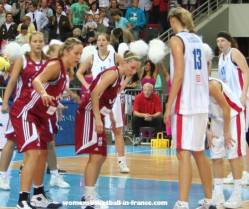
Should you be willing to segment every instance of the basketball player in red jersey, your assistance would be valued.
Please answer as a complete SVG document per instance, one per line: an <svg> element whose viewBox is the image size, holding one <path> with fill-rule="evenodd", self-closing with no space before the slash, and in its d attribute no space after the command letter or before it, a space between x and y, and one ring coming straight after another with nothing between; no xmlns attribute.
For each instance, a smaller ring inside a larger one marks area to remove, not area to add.
<svg viewBox="0 0 249 209"><path fill-rule="evenodd" d="M24 153L24 157L25 159L23 169L20 177L21 187L17 208L31 209L33 207L40 207L57 208L61 206L61 204L52 202L48 200L44 192L43 183L43 177L47 155L47 142L53 138L47 136L50 135L46 133L50 131L48 120L51 117L55 114L60 96L65 88L66 82L67 69L75 66L78 62L83 48L80 41L74 38L69 38L62 46L59 58L54 60L49 61L40 74L32 82L34 89L31 93L24 98L15 100L10 112L11 121L15 130L17 147L19 151ZM29 193L32 182L34 185L34 194L30 203L29 198Z"/></svg>
<svg viewBox="0 0 249 209"><path fill-rule="evenodd" d="M92 80L89 79L89 75L84 75L85 72L90 72L93 77L90 78L95 79L98 74L102 71L108 68L122 63L122 57L108 47L110 38L106 33L100 33L97 37L97 47L95 51L94 49L93 55L88 57L80 66L76 74L79 80L82 84L83 89L88 90ZM113 138L118 156L118 162L119 168L121 173L129 173L130 170L127 166L125 152L125 145L123 135L123 128L124 124L122 116L121 97L122 96L118 95L113 106L113 112L118 113L114 115L115 122L116 120L115 126L111 127L109 116L106 117L105 124L105 128L112 128L112 132Z"/></svg>
<svg viewBox="0 0 249 209"><path fill-rule="evenodd" d="M31 34L29 42L31 51L23 56L16 60L12 69L11 76L9 81L4 95L3 104L1 111L4 112L8 112L9 108L8 104L9 100L15 89L15 93L14 102L20 97L26 97L27 94L32 87L31 81L33 76L43 67L46 62L46 56L42 52L42 48L44 45L44 39L43 34L39 32L36 32ZM10 163L15 145L15 133L12 126L10 119L7 126L6 137L8 140L3 149L2 154L0 160L0 171L2 174L6 173ZM4 184L0 184L2 189L9 189L9 182L6 178Z"/></svg>
<svg viewBox="0 0 249 209"><path fill-rule="evenodd" d="M87 206L88 209L105 208L96 204L100 202L96 200L95 185L101 168L106 158L107 150L107 145L106 136L104 130L103 120L106 115L110 114L111 122L115 123L112 112L112 108L120 88L121 76L125 75L130 76L136 73L140 66L140 62L138 56L128 50L124 55L124 62L117 66L112 67L100 72L90 86L90 95L84 99L76 114L75 144L77 154L89 153L89 158L85 170L85 195L81 200L90 201L97 201L92 205Z"/></svg>

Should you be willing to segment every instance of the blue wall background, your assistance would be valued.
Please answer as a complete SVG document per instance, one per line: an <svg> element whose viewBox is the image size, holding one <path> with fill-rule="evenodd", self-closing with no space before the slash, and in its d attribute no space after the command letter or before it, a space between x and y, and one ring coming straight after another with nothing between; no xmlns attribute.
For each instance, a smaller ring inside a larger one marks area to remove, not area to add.
<svg viewBox="0 0 249 209"><path fill-rule="evenodd" d="M61 121L59 121L59 131L56 137L56 145L70 145L74 144L74 136L75 122L75 118L76 110L78 106L75 102L67 100L64 100L60 102L65 106L68 108L63 111L63 117Z"/></svg>

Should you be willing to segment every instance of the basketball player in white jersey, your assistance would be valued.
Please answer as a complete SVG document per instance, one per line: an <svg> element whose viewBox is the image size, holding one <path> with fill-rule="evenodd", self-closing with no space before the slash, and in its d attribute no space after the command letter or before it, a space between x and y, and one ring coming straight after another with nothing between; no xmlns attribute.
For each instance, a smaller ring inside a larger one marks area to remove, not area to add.
<svg viewBox="0 0 249 209"><path fill-rule="evenodd" d="M170 65L170 77L172 84L168 100L166 105L165 120L166 125L171 124L173 142L177 151L177 155L179 162L178 172L179 188L179 198L173 209L189 209L188 201L192 178L191 154L196 162L202 183L204 188L205 198L202 204L199 208L206 209L216 208L212 203L212 179L211 168L207 159L204 154L205 144L205 136L208 119L209 91L208 88L208 76L207 63L204 55L203 44L200 38L194 32L194 26L191 13L183 8L180 7L170 10L168 18L171 26L175 34L170 40L171 56Z"/></svg>
<svg viewBox="0 0 249 209"><path fill-rule="evenodd" d="M242 157L246 152L245 128L244 109L239 99L230 89L225 83L218 79L210 78L209 84L210 96L210 110L209 115L211 119L211 124L210 129L207 134L210 148L210 155L212 160L213 166L214 181L213 200L217 205L224 204L224 208L238 208L242 206L241 193L241 187L242 163ZM223 191L224 164L223 159L225 156L229 161L234 180L234 189L229 199L225 202Z"/></svg>
<svg viewBox="0 0 249 209"><path fill-rule="evenodd" d="M83 74L90 69L92 74L93 79L95 79L99 73L108 68L113 66L118 65L122 62L122 58L117 54L116 54L114 50L108 50L109 38L107 34L102 33L98 35L97 40L97 50L95 50L93 56L91 56L81 65L76 74L76 75L82 84L88 90L90 85L89 85L84 78ZM123 126L123 122L121 104L120 95L118 95L114 104L113 109L115 124L112 124L108 121L109 117L105 121L105 128L112 128L114 135L115 139L115 143L118 155L118 162L121 173L129 173L129 168L127 167L125 154L123 134L122 132ZM114 126L116 127L109 127Z"/></svg>
<svg viewBox="0 0 249 209"><path fill-rule="evenodd" d="M218 75L220 79L230 87L231 91L235 93L239 97L242 104L246 109L246 126L245 131L249 130L248 129L249 116L248 113L248 107L249 107L247 98L249 81L249 71L247 63L245 58L241 52L237 49L232 46L234 41L230 34L226 32L219 32L217 35L217 45L221 53L219 57L218 71ZM245 158L244 156L244 170L242 178L242 184L249 184L249 166L247 164L249 157L249 149L247 145L247 153ZM228 178L224 179L224 183L233 183L232 174L228 174Z"/></svg>

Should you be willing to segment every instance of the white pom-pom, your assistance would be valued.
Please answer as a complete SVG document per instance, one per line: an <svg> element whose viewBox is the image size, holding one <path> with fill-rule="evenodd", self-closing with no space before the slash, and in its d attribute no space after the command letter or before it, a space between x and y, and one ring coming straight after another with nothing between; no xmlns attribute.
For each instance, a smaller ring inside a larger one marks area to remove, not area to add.
<svg viewBox="0 0 249 209"><path fill-rule="evenodd" d="M164 42L159 39L154 39L149 42L149 47L148 56L151 61L155 64L157 64L162 61L162 60L165 56L167 52L167 47Z"/></svg>
<svg viewBox="0 0 249 209"><path fill-rule="evenodd" d="M127 43L120 43L118 47L118 54L123 57L125 52L125 51L129 50L129 47Z"/></svg>
<svg viewBox="0 0 249 209"><path fill-rule="evenodd" d="M80 63L84 63L82 62L86 61L87 58L93 55L95 50L96 50L96 46L92 45L91 45L84 47L84 48L81 55L80 62Z"/></svg>
<svg viewBox="0 0 249 209"><path fill-rule="evenodd" d="M61 45L64 43L61 41L56 39L52 39L49 43L49 45L54 45L52 44Z"/></svg>
<svg viewBox="0 0 249 209"><path fill-rule="evenodd" d="M14 62L17 58L23 55L22 48L18 43L14 42L11 42L6 45L5 46L3 50L3 55L8 58L10 62Z"/></svg>
<svg viewBox="0 0 249 209"><path fill-rule="evenodd" d="M113 52L115 52L115 50L113 46L109 44L107 47L108 51Z"/></svg>
<svg viewBox="0 0 249 209"><path fill-rule="evenodd" d="M24 54L31 51L30 45L26 43L27 44L23 44L21 50L23 54Z"/></svg>
<svg viewBox="0 0 249 209"><path fill-rule="evenodd" d="M45 45L42 49L43 53L47 55L48 49L49 49L49 45Z"/></svg>
<svg viewBox="0 0 249 209"><path fill-rule="evenodd" d="M211 48L208 44L204 43L203 44L203 48L206 59L207 63L208 62L212 61L213 57L213 52Z"/></svg>
<svg viewBox="0 0 249 209"><path fill-rule="evenodd" d="M146 56L148 52L148 48L149 48L147 43L142 40L138 40L138 41L131 42L129 46L130 47L130 51L134 53L140 57L142 58L142 57Z"/></svg>

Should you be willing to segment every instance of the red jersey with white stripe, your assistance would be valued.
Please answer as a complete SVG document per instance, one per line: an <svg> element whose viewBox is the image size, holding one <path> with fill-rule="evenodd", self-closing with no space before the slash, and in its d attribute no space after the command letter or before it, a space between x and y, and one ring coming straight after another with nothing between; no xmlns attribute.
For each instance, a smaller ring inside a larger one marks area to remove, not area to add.
<svg viewBox="0 0 249 209"><path fill-rule="evenodd" d="M45 84L44 85L44 89L45 87L47 93L55 98L54 102L54 106L52 106L52 105L48 107L44 105L43 104L41 97L34 89L30 94L30 95L25 98L20 98L15 101L11 110L11 114L14 116L19 117L23 114L26 113L24 114L30 113L34 115L38 115L42 117L49 117L55 114L58 104L59 99L65 88L66 84L66 70L63 65L62 60L59 59L58 61L60 65L60 73L57 79L53 81L50 81ZM42 68L40 72L42 72L44 68L45 70L46 65ZM53 61L55 60L50 60Z"/></svg>
<svg viewBox="0 0 249 209"><path fill-rule="evenodd" d="M117 94L120 88L121 78L122 77L118 76L118 79L110 86L104 91L100 97L99 102L100 110L102 114L107 115L105 114L105 110L107 110L106 114L107 113L108 115L112 109L112 108L117 96ZM115 65L114 67L109 68L99 73L95 79L93 81L90 86L90 92L94 89L96 85L100 82L103 74L108 71L114 71L118 73L118 69Z"/></svg>
<svg viewBox="0 0 249 209"><path fill-rule="evenodd" d="M15 101L20 98L21 99L27 99L27 98L31 99L30 96L31 91L33 90L32 83L33 78L42 70L44 65L46 64L47 60L42 59L38 62L33 61L30 57L29 55L24 55L22 58L22 69L21 73L18 78L15 89L14 98L14 103L12 107L15 105ZM9 120L5 134L6 138L11 139L12 139L16 138L14 130L11 121Z"/></svg>
<svg viewBox="0 0 249 209"><path fill-rule="evenodd" d="M36 62L31 59L28 55L24 55L26 56L23 56L23 71L22 69L21 74L17 80L16 89L14 101L21 96L21 97L25 97L29 94L29 90L33 89L32 86L32 81L35 75L40 72L40 71L46 63L46 60L41 60L40 62Z"/></svg>
<svg viewBox="0 0 249 209"><path fill-rule="evenodd" d="M92 108L91 98L88 93L84 99L84 100L79 108L76 113L75 126L75 148L77 154L88 153L106 155L107 151L106 135L104 131L102 134L97 134L96 129L95 120ZM110 114L111 111L116 98L120 87L121 78L122 77L118 76L117 80L105 90L102 94L99 99L99 106L102 122L105 116ZM118 73L118 69L115 65L114 67L109 68L99 74L96 78L92 83L90 87L91 92L97 86L101 79L103 74L108 71L114 71Z"/></svg>

